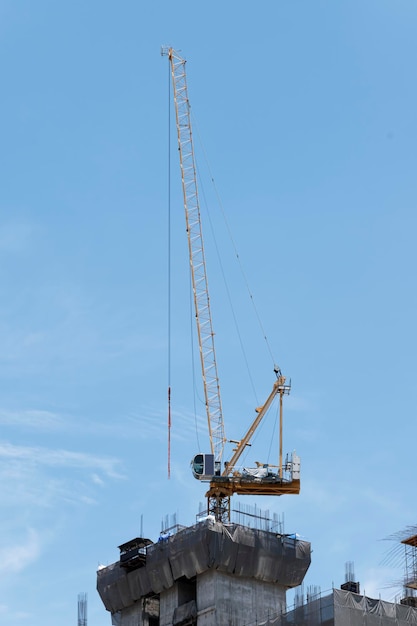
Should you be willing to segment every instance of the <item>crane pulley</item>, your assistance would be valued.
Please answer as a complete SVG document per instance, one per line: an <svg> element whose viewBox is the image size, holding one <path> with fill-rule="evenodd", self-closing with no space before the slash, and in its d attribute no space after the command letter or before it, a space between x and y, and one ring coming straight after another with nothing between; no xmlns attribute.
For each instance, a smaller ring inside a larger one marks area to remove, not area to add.
<svg viewBox="0 0 417 626"><path fill-rule="evenodd" d="M275 368L276 379L271 392L263 405L257 409L257 414L244 437L237 442L231 459L222 466L222 460L225 442L224 426L214 341L200 211L189 102L185 68L186 62L172 47L162 49L162 54L168 56L170 63L174 99L183 196L197 330L211 453L199 453L192 459L192 470L195 477L211 484L207 493L208 503L208 513L213 514L217 520L228 521L230 514L230 498L233 493L249 495L279 495L300 492L300 458L294 453L283 464L282 453L282 397L290 393L290 387L279 368ZM280 446L278 472L267 464L258 463L258 468L252 470L238 468L236 464L277 395L280 399Z"/></svg>

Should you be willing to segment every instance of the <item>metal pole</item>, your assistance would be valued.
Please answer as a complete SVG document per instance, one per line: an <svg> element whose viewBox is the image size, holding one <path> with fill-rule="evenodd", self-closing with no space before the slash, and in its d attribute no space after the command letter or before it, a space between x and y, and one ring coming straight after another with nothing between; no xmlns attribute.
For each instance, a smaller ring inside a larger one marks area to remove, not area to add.
<svg viewBox="0 0 417 626"><path fill-rule="evenodd" d="M283 444L282 440L283 436L283 395L284 391L280 389L280 420L279 431L280 429L279 438L279 477L281 480L283 476L282 463L282 454Z"/></svg>

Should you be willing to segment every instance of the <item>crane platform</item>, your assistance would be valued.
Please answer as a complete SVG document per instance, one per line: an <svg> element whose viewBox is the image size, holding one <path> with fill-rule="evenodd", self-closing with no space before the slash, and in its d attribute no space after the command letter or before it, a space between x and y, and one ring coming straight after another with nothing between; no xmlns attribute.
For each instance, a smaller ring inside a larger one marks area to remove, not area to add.
<svg viewBox="0 0 417 626"><path fill-rule="evenodd" d="M292 494L296 495L300 493L300 479L287 480L276 477L255 478L244 476L220 476L218 477L213 477L210 483L210 487L206 495L208 497L218 496L227 497L234 494L243 495L283 495Z"/></svg>

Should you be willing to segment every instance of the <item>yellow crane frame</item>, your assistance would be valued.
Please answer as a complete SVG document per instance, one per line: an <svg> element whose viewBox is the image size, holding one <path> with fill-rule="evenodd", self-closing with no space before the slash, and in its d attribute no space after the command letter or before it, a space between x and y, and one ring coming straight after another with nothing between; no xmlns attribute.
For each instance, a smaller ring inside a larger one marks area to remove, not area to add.
<svg viewBox="0 0 417 626"><path fill-rule="evenodd" d="M208 512L214 514L217 520L227 521L230 517L230 496L234 493L249 495L281 495L285 493L299 493L300 488L299 471L299 460L296 456L296 470L291 472L291 480L283 479L282 443L282 426L283 420L282 407L283 395L288 394L290 388L280 370L276 370L277 377L272 390L263 406L257 409L257 415L244 437L238 442L230 461L226 462L222 472L221 465L225 441L224 426L216 359L214 341L202 230L192 132L185 66L186 62L172 47L162 49L162 54L168 56L170 63L174 100L182 185L189 253L200 357L211 451L214 456L214 474L210 480L210 487L206 495L208 499ZM277 394L280 398L279 470L277 475L253 480L236 472L236 464L272 403Z"/></svg>

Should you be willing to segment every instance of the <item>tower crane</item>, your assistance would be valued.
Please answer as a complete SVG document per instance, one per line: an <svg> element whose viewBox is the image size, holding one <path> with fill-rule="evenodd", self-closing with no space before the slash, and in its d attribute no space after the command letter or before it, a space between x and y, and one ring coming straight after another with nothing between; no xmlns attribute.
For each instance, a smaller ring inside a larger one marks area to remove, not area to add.
<svg viewBox="0 0 417 626"><path fill-rule="evenodd" d="M169 59L173 89L179 155L191 275L205 403L211 453L197 453L191 462L192 472L195 478L210 484L206 494L208 505L208 514L214 515L216 520L227 522L230 518L230 498L234 493L242 495L271 495L298 494L300 490L300 459L294 452L283 461L282 448L283 396L290 394L290 386L278 367L273 368L276 376L271 391L264 404L256 409L256 415L243 438L237 441L231 440L236 446L230 459L222 464L224 446L226 442L214 341L200 210L189 101L186 76L186 61L172 47L166 47L160 52ZM279 459L278 467L256 462L257 468L239 468L237 463L277 395L279 396L280 414Z"/></svg>

